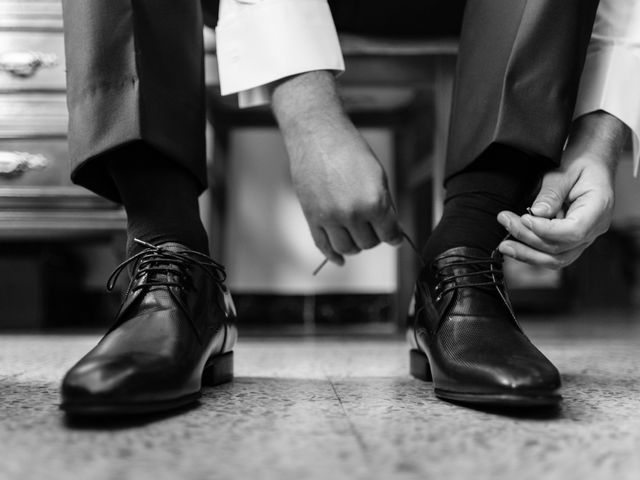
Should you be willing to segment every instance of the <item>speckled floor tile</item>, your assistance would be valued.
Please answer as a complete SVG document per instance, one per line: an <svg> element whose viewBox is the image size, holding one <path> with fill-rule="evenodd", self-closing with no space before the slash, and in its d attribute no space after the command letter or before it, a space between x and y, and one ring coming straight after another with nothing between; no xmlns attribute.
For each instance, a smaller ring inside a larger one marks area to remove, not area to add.
<svg viewBox="0 0 640 480"><path fill-rule="evenodd" d="M542 415L516 416L462 408L436 400L429 385L407 376L407 350L402 340L308 339L244 339L237 348L235 382L205 392L199 405L176 415L141 419L135 423L69 425L57 408L60 376L98 339L93 336L0 335L0 480L27 479L242 479L383 479L404 478L437 479L596 479L637 480L640 476L640 329L629 323L608 328L560 327L548 322L530 326L533 338L563 372L565 401L557 412Z"/></svg>

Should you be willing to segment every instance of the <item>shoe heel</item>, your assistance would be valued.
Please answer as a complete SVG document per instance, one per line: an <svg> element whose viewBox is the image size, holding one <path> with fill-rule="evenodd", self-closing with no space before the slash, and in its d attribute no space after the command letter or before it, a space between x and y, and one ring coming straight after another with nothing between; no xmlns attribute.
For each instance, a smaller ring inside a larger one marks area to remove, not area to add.
<svg viewBox="0 0 640 480"><path fill-rule="evenodd" d="M413 348L410 352L410 375L416 378L421 380L430 382L433 380L429 363L427 356L421 351Z"/></svg>
<svg viewBox="0 0 640 480"><path fill-rule="evenodd" d="M220 355L209 357L202 374L202 386L214 386L229 382L233 379L233 368L234 364L233 359L233 352L228 352Z"/></svg>

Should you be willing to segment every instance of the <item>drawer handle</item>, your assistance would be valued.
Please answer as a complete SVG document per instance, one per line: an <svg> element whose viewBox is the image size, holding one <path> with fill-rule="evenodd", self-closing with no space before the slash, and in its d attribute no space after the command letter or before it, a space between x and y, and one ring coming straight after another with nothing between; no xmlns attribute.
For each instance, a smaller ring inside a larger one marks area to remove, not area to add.
<svg viewBox="0 0 640 480"><path fill-rule="evenodd" d="M26 172L32 170L40 170L46 168L49 162L46 157L40 154L33 154L25 152L12 152L0 151L0 178L14 178L20 176Z"/></svg>
<svg viewBox="0 0 640 480"><path fill-rule="evenodd" d="M8 52L0 55L0 71L5 71L16 77L25 78L31 77L41 68L50 68L58 65L58 59L57 55L51 53L31 52Z"/></svg>

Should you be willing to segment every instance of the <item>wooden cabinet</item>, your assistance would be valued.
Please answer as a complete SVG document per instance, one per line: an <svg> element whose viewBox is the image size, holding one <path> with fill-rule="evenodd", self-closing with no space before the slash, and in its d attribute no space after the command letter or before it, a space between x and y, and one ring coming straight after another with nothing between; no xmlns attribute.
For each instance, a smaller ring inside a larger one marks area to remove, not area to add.
<svg viewBox="0 0 640 480"><path fill-rule="evenodd" d="M119 207L94 195L83 188L71 184L67 144L67 113L65 91L65 67L61 4L59 0L0 0L0 240L35 239L59 239L110 235L123 229L125 225L125 215Z"/></svg>
<svg viewBox="0 0 640 480"><path fill-rule="evenodd" d="M114 308L102 293L103 289L89 286L87 280L93 270L102 273L112 269L121 256L122 236L126 223L125 215L121 208L71 183L67 138L68 119L65 90L65 63L61 0L0 0L0 328L33 328L59 326L90 326L113 316ZM100 252L87 257L87 248Z"/></svg>

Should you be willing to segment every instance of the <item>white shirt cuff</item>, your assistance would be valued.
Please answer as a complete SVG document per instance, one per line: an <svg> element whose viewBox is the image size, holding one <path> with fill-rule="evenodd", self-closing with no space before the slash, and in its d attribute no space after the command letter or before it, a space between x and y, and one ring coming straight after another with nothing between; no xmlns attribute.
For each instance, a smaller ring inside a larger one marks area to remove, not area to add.
<svg viewBox="0 0 640 480"><path fill-rule="evenodd" d="M269 102L268 84L288 76L316 70L344 71L344 63L338 38L329 7L326 0L268 0L248 2L244 0L242 7L231 14L221 15L216 30L216 43L221 93L225 95L238 93L241 108Z"/></svg>
<svg viewBox="0 0 640 480"><path fill-rule="evenodd" d="M640 161L640 90L639 86L640 74L640 56L624 47L612 45L588 53L583 73L575 111L574 118L598 110L602 110L616 117L628 126L632 132L634 168L634 175L637 175Z"/></svg>

